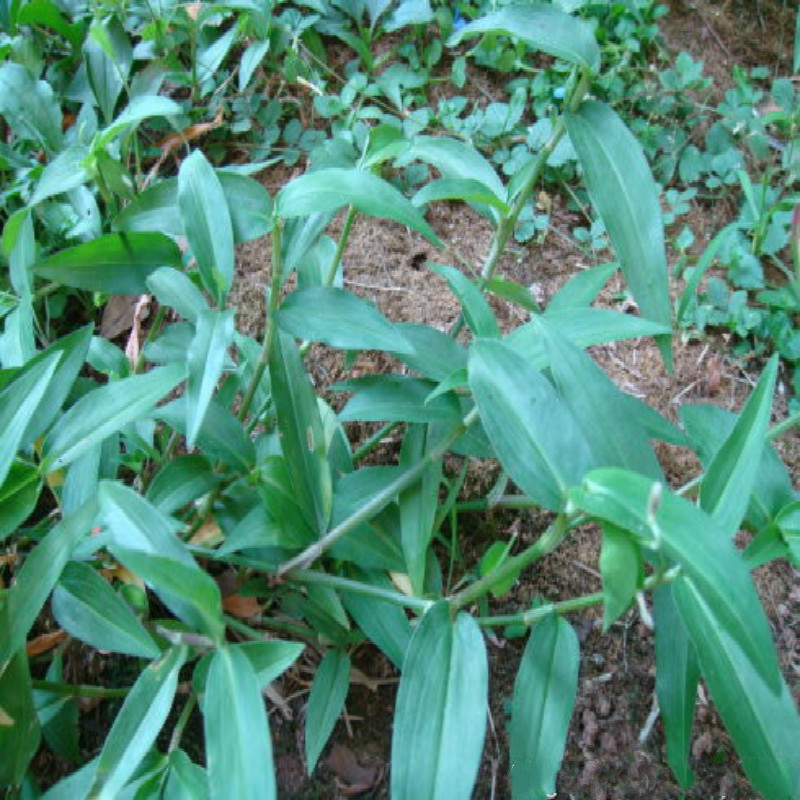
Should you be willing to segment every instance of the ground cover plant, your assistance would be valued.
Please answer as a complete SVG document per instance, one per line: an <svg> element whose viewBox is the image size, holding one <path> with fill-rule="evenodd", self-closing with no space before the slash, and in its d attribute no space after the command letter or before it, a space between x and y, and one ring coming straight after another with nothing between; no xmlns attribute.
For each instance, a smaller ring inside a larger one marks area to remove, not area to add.
<svg viewBox="0 0 800 800"><path fill-rule="evenodd" d="M632 606L655 627L656 690L670 768L687 791L695 697L702 677L756 793L780 800L800 795L800 722L750 570L775 559L800 560L798 493L771 443L796 424L796 416L769 427L780 357L771 355L740 415L707 405L683 405L679 428L615 385L586 350L594 344L654 336L666 371L672 364L673 311L658 179L666 185L681 165L709 190L738 185L747 201L735 226L709 246L678 303L677 322L698 326L713 282L696 295L715 258L738 235L739 253L723 263L754 271L753 258L786 259L797 115L782 83L780 189L767 179L759 195L735 140L711 154L647 133L621 85L655 35L659 8L647 2L573 15L555 5L434 9L423 3L315 4L272 9L246 2L81 7L36 1L0 5L4 34L1 85L4 285L0 353L0 532L6 547L0 608L0 779L12 797L271 797L279 795L262 692L309 648L318 655L305 721L306 769L313 771L346 701L355 646L370 640L401 674L392 732L390 794L397 798L470 798L486 738L489 677L486 637L500 634L527 639L509 708L511 787L514 798L543 798L554 792L578 686L579 642L571 620L588 607L602 606L605 630ZM357 216L398 222L440 247L425 210L451 200L470 205L493 226L491 247L472 277L446 263L423 265L446 281L462 312L451 330L391 321L344 286L344 253ZM565 185L593 219L582 237L587 249L610 249L616 261L581 271L545 303L496 271L508 247L548 228L536 196L541 185ZM497 611L516 580L589 524L601 527L600 592ZM472 564L461 558L460 499L470 460L500 464L493 488L469 508L537 509L547 522L536 541L497 540ZM266 234L273 249L263 339L243 334L230 301L236 245ZM456 83L470 64L514 75L508 104L424 106L424 92L447 57ZM345 352L380 351L394 358L395 372L353 377L331 388L349 398L335 407L309 379L306 358L316 345ZM67 649L73 640L120 659L131 676L122 686L79 686L64 677ZM96 757L80 762L79 697L122 701ZM313 93L313 112L331 125L315 130L255 87L276 72ZM120 298L136 297L127 353L80 319ZM651 441L682 445L696 453L703 470L684 486L670 487ZM312 166L271 195L248 174L275 157L292 167L303 152ZM787 265L768 302L792 338L797 275ZM698 70L683 60L665 82L665 119L688 87L704 89ZM44 747L74 762L72 773L42 793L35 758ZM637 315L592 305L611 278L621 273ZM356 55L337 80L323 58L322 36L342 40ZM487 294L515 303L527 321L503 336ZM389 429L402 433L396 464L367 460ZM249 155L220 169L227 131ZM363 421L384 427L355 448L347 428ZM398 61L377 55L380 41L403 29ZM185 731L202 719L202 754L188 748ZM236 574L235 604L221 595L221 575ZM426 22L449 35L444 45L423 36ZM340 210L345 218L337 241L325 233ZM144 334L145 298L158 305ZM752 535L743 551L732 541L741 528ZM675 217L687 196L666 198ZM236 604L257 609L247 623Z"/></svg>

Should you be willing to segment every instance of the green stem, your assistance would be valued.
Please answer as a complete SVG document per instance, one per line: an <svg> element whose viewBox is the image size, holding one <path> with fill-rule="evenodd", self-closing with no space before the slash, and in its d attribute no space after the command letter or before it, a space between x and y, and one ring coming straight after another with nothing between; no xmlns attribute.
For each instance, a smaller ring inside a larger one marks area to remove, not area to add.
<svg viewBox="0 0 800 800"><path fill-rule="evenodd" d="M188 699L173 730L167 752L171 753L179 747L182 736L186 726L197 703L197 695L193 692Z"/></svg>
<svg viewBox="0 0 800 800"><path fill-rule="evenodd" d="M55 682L43 680L32 680L31 685L34 690L39 690L67 696L110 699L126 697L131 689L125 688L111 688L89 685L69 684L61 682Z"/></svg>
<svg viewBox="0 0 800 800"><path fill-rule="evenodd" d="M562 512L536 542L518 555L510 557L496 569L451 597L449 600L451 607L454 611L473 602L488 593L494 586L512 576L517 575L525 568L555 549L561 542L569 531L571 519Z"/></svg>
<svg viewBox="0 0 800 800"><path fill-rule="evenodd" d="M274 222L272 233L272 255L271 284L262 350L258 363L248 386L239 411L238 419L243 422L246 418L261 380L268 364L275 330L275 317L279 306L281 282L283 267L282 263L281 222L277 217Z"/></svg>
<svg viewBox="0 0 800 800"><path fill-rule="evenodd" d="M352 457L354 463L362 459L378 445L379 445L384 437L401 424L398 422L391 422L384 425L355 451Z"/></svg>
<svg viewBox="0 0 800 800"><path fill-rule="evenodd" d="M800 425L800 411L790 416L781 422L772 427L768 432L766 436L768 441L772 441L794 427Z"/></svg>
<svg viewBox="0 0 800 800"><path fill-rule="evenodd" d="M293 582L326 586L338 590L370 597L397 605L409 608L423 614L433 603L432 601L410 596L391 590L342 577L311 570L297 569L286 574L286 579Z"/></svg>
<svg viewBox="0 0 800 800"><path fill-rule="evenodd" d="M144 350L146 345L151 342L160 331L166 318L168 310L167 306L159 306L155 319L149 329L144 343L141 348L133 367L133 374L138 374L144 366L145 360Z"/></svg>
<svg viewBox="0 0 800 800"><path fill-rule="evenodd" d="M354 206L350 205L347 212L342 231L340 235L336 250L327 274L325 282L325 286L329 287L333 285L337 273L349 238L352 226L357 212Z"/></svg>
<svg viewBox="0 0 800 800"><path fill-rule="evenodd" d="M343 536L358 526L372 518L397 496L401 492L415 483L431 463L441 458L478 418L477 407L472 409L462 421L453 427L447 435L415 464L409 468L386 488L376 494L358 510L298 555L278 567L277 577L281 578L293 570L308 567Z"/></svg>
<svg viewBox="0 0 800 800"><path fill-rule="evenodd" d="M484 511L495 508L527 509L540 506L541 504L524 495L503 495L497 500L493 502L486 498L481 498L456 504L456 509L459 513L466 512Z"/></svg>
<svg viewBox="0 0 800 800"><path fill-rule="evenodd" d="M315 644L317 637L314 631L306 627L270 617L262 617L259 621L266 628L292 634ZM263 641L269 638L264 632L254 628L229 615L225 615L224 619L228 627L242 634L255 641Z"/></svg>

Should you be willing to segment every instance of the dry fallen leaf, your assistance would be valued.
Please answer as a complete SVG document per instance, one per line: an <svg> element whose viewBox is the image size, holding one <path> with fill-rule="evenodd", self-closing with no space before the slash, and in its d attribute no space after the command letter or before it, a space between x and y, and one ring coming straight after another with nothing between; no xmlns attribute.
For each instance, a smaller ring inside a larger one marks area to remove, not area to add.
<svg viewBox="0 0 800 800"><path fill-rule="evenodd" d="M40 655L49 651L55 647L65 639L67 635L62 629L54 632L40 635L29 641L26 646L26 652L29 658Z"/></svg>
<svg viewBox="0 0 800 800"><path fill-rule="evenodd" d="M214 546L223 540L224 536L217 522L211 516L201 525L189 540L189 544L200 546Z"/></svg>
<svg viewBox="0 0 800 800"><path fill-rule="evenodd" d="M137 301L136 295L112 295L109 299L104 308L100 326L100 335L109 340L114 339L123 333L131 329L134 319L134 312ZM142 317L146 318L147 314Z"/></svg>
<svg viewBox="0 0 800 800"><path fill-rule="evenodd" d="M339 791L346 796L351 796L365 792L375 787L380 779L380 769L377 763L365 765L360 764L355 754L349 748L339 744L334 744L330 754L324 765L336 775Z"/></svg>
<svg viewBox="0 0 800 800"><path fill-rule="evenodd" d="M261 605L256 598L251 596L245 597L237 594L233 594L222 598L222 606L225 611L235 617L242 619L247 619L259 615L262 609Z"/></svg>

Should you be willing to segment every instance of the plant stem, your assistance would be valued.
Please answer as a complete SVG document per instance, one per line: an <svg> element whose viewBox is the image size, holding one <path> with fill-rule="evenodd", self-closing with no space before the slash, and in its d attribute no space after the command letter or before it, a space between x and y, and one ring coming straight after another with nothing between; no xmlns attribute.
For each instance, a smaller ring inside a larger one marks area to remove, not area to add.
<svg viewBox="0 0 800 800"><path fill-rule="evenodd" d="M442 457L447 450L455 443L479 417L476 406L435 446L387 487L376 494L358 510L297 556L279 566L276 577L281 578L293 570L307 567L347 533L373 517L395 498L397 494L414 484L431 463Z"/></svg>
<svg viewBox="0 0 800 800"><path fill-rule="evenodd" d="M767 441L772 441L794 427L800 425L800 411L790 416L781 422L772 427L767 433L766 437Z"/></svg>
<svg viewBox="0 0 800 800"><path fill-rule="evenodd" d="M197 695L193 692L188 698L172 733L167 751L171 753L178 748L185 728L197 703Z"/></svg>
<svg viewBox="0 0 800 800"><path fill-rule="evenodd" d="M536 542L518 555L510 557L496 569L451 597L449 601L453 611L471 603L486 594L497 584L514 575L518 574L525 568L553 550L559 545L569 531L571 518L562 512Z"/></svg>
<svg viewBox="0 0 800 800"><path fill-rule="evenodd" d="M279 304L282 273L283 269L282 265L281 240L282 222L277 217L274 222L272 233L272 253L271 284L262 350L258 363L248 386L238 414L238 419L243 422L246 418L261 380L268 364L275 330L275 317Z"/></svg>
<svg viewBox="0 0 800 800"><path fill-rule="evenodd" d="M351 229L357 213L354 205L349 205L342 231L340 235L336 250L330 266L325 282L325 286L329 287L333 285L337 273L350 235Z"/></svg>
<svg viewBox="0 0 800 800"><path fill-rule="evenodd" d="M492 502L487 498L481 498L456 504L456 511L460 513L465 512L483 511L496 508L504 508L523 509L535 507L541 505L525 495L503 495L497 501Z"/></svg>
<svg viewBox="0 0 800 800"><path fill-rule="evenodd" d="M359 461L375 448L382 440L390 432L401 424L398 422L391 422L385 424L353 453L353 461Z"/></svg>
<svg viewBox="0 0 800 800"><path fill-rule="evenodd" d="M325 586L338 590L367 596L397 605L410 608L421 613L427 610L433 603L432 601L410 596L391 590L342 577L312 570L297 569L286 574L286 579L295 582Z"/></svg>
<svg viewBox="0 0 800 800"><path fill-rule="evenodd" d="M147 335L134 364L132 372L135 374L139 373L144 365L145 360L144 347L154 339L161 329L167 314L168 310L166 306L159 306L156 316L148 331Z"/></svg>
<svg viewBox="0 0 800 800"><path fill-rule="evenodd" d="M32 680L31 683L33 689L69 696L92 698L102 698L109 699L126 697L131 689L125 688L111 688L89 685L69 684L61 682L55 682L43 680Z"/></svg>

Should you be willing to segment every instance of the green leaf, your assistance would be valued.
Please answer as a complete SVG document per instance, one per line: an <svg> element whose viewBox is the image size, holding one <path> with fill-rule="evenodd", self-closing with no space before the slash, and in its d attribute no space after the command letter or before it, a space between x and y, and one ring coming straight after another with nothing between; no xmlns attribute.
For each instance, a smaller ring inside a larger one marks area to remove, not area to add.
<svg viewBox="0 0 800 800"><path fill-rule="evenodd" d="M226 408L213 400L207 408L204 420L197 437L197 445L206 455L214 457L235 469L246 472L255 464L256 456L252 440L247 435L241 422ZM172 427L185 433L186 417L185 398L180 398L170 403L157 408L154 415Z"/></svg>
<svg viewBox="0 0 800 800"><path fill-rule="evenodd" d="M426 468L417 482L399 495L401 541L408 575L415 596L423 596L428 546L434 534L434 523L438 509L439 486L442 480L442 459L436 459ZM408 427L403 441L399 464L400 468L410 468L423 459L427 450L435 443L436 437L431 437L431 426L413 425Z"/></svg>
<svg viewBox="0 0 800 800"><path fill-rule="evenodd" d="M681 566L685 574L690 577L719 622L740 645L768 684L778 690L780 674L769 625L745 562L730 539L714 520L692 503L662 488L656 489L653 481L625 470L615 469L598 469L586 476L582 490L571 492L571 499L580 508L601 519L605 519L634 534L644 546L658 549Z"/></svg>
<svg viewBox="0 0 800 800"><path fill-rule="evenodd" d="M50 154L62 150L63 135L62 130L62 115L60 105L56 99L52 87L47 82L38 80L21 64L6 62L0 68L0 114L18 138L39 142Z"/></svg>
<svg viewBox="0 0 800 800"><path fill-rule="evenodd" d="M276 793L271 744L266 712L260 686L250 662L238 648L224 646L214 654L207 679L203 706L208 779L211 800L274 800Z"/></svg>
<svg viewBox="0 0 800 800"><path fill-rule="evenodd" d="M425 613L412 637L406 657L397 698L392 743L391 797L395 800L468 800L471 796L483 752L488 695L488 673L485 644L482 633L471 616L460 612L452 622L449 603L443 601L436 604Z"/></svg>
<svg viewBox="0 0 800 800"><path fill-rule="evenodd" d="M680 785L685 790L692 786L694 777L688 763L699 674L696 654L674 600L672 586L663 586L656 589L653 596L655 630L656 692L665 735L667 760Z"/></svg>
<svg viewBox="0 0 800 800"><path fill-rule="evenodd" d="M577 112L565 114L568 134L578 154L592 202L604 223L629 287L644 316L669 327L671 323L668 276L661 209L657 189L642 149L637 140L613 110L599 102L583 102ZM670 338L665 334L657 338L664 362L670 367L672 361Z"/></svg>
<svg viewBox="0 0 800 800"><path fill-rule="evenodd" d="M111 546L112 552L123 564L147 584L173 613L189 625L207 635L216 645L223 641L225 626L223 618L219 587L211 576L194 565L189 567L182 561L138 550L127 550L118 546Z"/></svg>
<svg viewBox="0 0 800 800"><path fill-rule="evenodd" d="M446 280L451 290L455 294L462 306L462 311L465 321L475 337L499 338L500 334L496 318L488 302L479 289L459 270L449 266L434 264L429 264L430 268Z"/></svg>
<svg viewBox="0 0 800 800"><path fill-rule="evenodd" d="M616 262L611 262L577 272L551 297L547 304L547 314L587 307L595 300L612 275L618 270L619 266Z"/></svg>
<svg viewBox="0 0 800 800"><path fill-rule="evenodd" d="M76 764L81 762L79 742L79 714L77 698L63 695L51 691L34 690L33 695L39 722L48 747L62 757ZM63 655L57 650L46 672L46 681L63 682Z"/></svg>
<svg viewBox="0 0 800 800"><path fill-rule="evenodd" d="M178 364L154 369L142 375L136 375L97 388L84 395L57 421L47 436L44 446L44 468L51 470L64 466L74 460L88 449L129 424L151 413L156 403L176 387L184 379L184 368Z"/></svg>
<svg viewBox="0 0 800 800"><path fill-rule="evenodd" d="M800 500L786 504L775 517L775 523L779 530L781 536L787 547L790 560L795 568L800 562Z"/></svg>
<svg viewBox="0 0 800 800"><path fill-rule="evenodd" d="M227 202L220 182L214 170L201 151L196 150L182 162L178 177L178 203L185 232L207 290L216 297L221 306L232 283L234 267L234 247L233 230Z"/></svg>
<svg viewBox="0 0 800 800"><path fill-rule="evenodd" d="M0 438L0 488L4 484L19 449L25 444L25 434L34 419L38 409L46 394L60 359L60 354L53 354L30 369L24 371L14 378L6 388L0 392L0 430L3 434Z"/></svg>
<svg viewBox="0 0 800 800"><path fill-rule="evenodd" d="M0 541L13 532L26 520L35 509L42 486L38 471L36 468L20 461L13 461L10 466L5 481L0 487Z"/></svg>
<svg viewBox="0 0 800 800"><path fill-rule="evenodd" d="M309 697L305 727L305 744L306 766L309 775L313 772L319 757L332 732L336 722L343 708L349 687L350 671L350 659L344 652L332 649L327 652L317 668Z"/></svg>
<svg viewBox="0 0 800 800"><path fill-rule="evenodd" d="M442 246L440 241L417 208L389 183L370 173L356 169L330 168L308 173L294 179L283 188L276 197L275 208L277 215L286 218L300 216L335 210L350 204L363 213L372 216L390 219L412 228L437 246Z"/></svg>
<svg viewBox="0 0 800 800"><path fill-rule="evenodd" d="M247 642L237 645L238 649L243 652L250 662L260 686L265 687L282 674L293 664L306 647L302 643L277 640L277 639L267 641Z"/></svg>
<svg viewBox="0 0 800 800"><path fill-rule="evenodd" d="M170 769L163 795L163 800L209 800L209 788L206 770L191 761L188 756L183 750L178 749L171 752L169 757L170 763Z"/></svg>
<svg viewBox="0 0 800 800"><path fill-rule="evenodd" d="M4 669L0 668L0 710L3 720L0 728L0 784L8 788L21 784L30 762L38 749L41 738L41 732L34 703L28 659L25 650L21 647L7 664Z"/></svg>
<svg viewBox="0 0 800 800"><path fill-rule="evenodd" d="M603 526L603 537L599 563L603 586L604 606L603 633L607 631L611 626L630 606L643 581L643 567L641 551L629 534L612 524L606 522Z"/></svg>
<svg viewBox="0 0 800 800"><path fill-rule="evenodd" d="M466 25L448 39L447 46L455 46L466 38L485 33L505 34L523 42L533 49L542 51L575 64L594 73L599 72L601 57L593 30L590 25L553 6L541 4L521 5L503 7Z"/></svg>
<svg viewBox="0 0 800 800"><path fill-rule="evenodd" d="M342 592L342 601L346 609L366 636L391 660L397 669L401 671L412 633L410 624L404 610L394 603L360 595L352 592ZM380 572L365 572L354 570L353 578L386 589L393 589L391 582Z"/></svg>
<svg viewBox="0 0 800 800"><path fill-rule="evenodd" d="M171 709L177 688L179 672L187 656L187 648L178 646L167 651L161 659L148 665L142 672L129 693L110 730L98 760L88 800L115 800L124 786L135 773L141 762L154 743Z"/></svg>
<svg viewBox="0 0 800 800"><path fill-rule="evenodd" d="M252 240L268 233L272 226L272 201L266 189L254 179L221 169L216 174L225 196L233 230L234 243L238 244ZM113 229L121 231L158 231L176 238L184 235L184 226L178 203L178 179L170 178L149 187L134 198L113 220Z"/></svg>
<svg viewBox="0 0 800 800"><path fill-rule="evenodd" d="M240 69L238 79L240 93L246 89L256 69L263 60L270 47L270 42L268 38L264 40L254 42L248 46L242 55L240 65Z"/></svg>
<svg viewBox="0 0 800 800"><path fill-rule="evenodd" d="M417 207L444 200L462 200L466 202L483 204L495 207L500 213L506 214L510 211L507 204L484 184L479 181L468 178L443 178L432 181L419 190L411 200L412 204Z"/></svg>
<svg viewBox="0 0 800 800"><path fill-rule="evenodd" d="M112 294L124 294L135 295L147 292L146 278L159 267L168 266L181 267L181 257L179 248L172 240L160 233L138 233L107 234L91 241L65 249L34 265L32 269L39 277L75 288Z"/></svg>
<svg viewBox="0 0 800 800"><path fill-rule="evenodd" d="M91 176L83 165L89 155L89 148L83 145L72 145L61 152L50 162L46 165L28 204L33 206L50 197L67 192L80 186L89 181Z"/></svg>
<svg viewBox="0 0 800 800"><path fill-rule="evenodd" d="M456 421L461 418L460 407L455 396L451 393L440 395L428 401L436 386L432 381L403 375L385 374L368 376L334 384L331 390L354 392L354 396L339 414L339 421L404 421L414 423L426 423L440 421Z"/></svg>
<svg viewBox="0 0 800 800"><path fill-rule="evenodd" d="M270 361L270 376L282 447L291 479L298 496L310 501L311 512L308 501L302 506L310 524L321 534L326 531L332 509L332 481L325 448L322 423L314 392L307 375L298 350L292 338L281 331L274 338Z"/></svg>
<svg viewBox="0 0 800 800"><path fill-rule="evenodd" d="M52 612L58 624L73 636L98 649L152 659L158 657L161 651L128 606L100 575L93 568L78 562L71 562L65 567L51 600Z"/></svg>
<svg viewBox="0 0 800 800"><path fill-rule="evenodd" d="M458 369L467 367L467 351L445 333L429 326L410 323L397 323L396 326L413 348L413 353L392 353L400 360L411 368L436 381L441 381Z"/></svg>
<svg viewBox="0 0 800 800"><path fill-rule="evenodd" d="M323 342L337 348L354 350L371 349L402 353L412 353L413 348L397 327L381 314L374 304L345 290L318 286L291 292L283 302L277 316L278 325L285 331L299 338Z"/></svg>
<svg viewBox="0 0 800 800"><path fill-rule="evenodd" d="M186 356L188 373L186 389L187 431L187 448L193 448L210 402L227 359L227 352L234 336L234 309L202 311L197 317L195 334Z"/></svg>
<svg viewBox="0 0 800 800"><path fill-rule="evenodd" d="M117 17L111 17L105 22L95 19L84 42L83 53L88 81L105 120L110 121L113 117L117 100L126 82L131 67L133 51L126 33Z"/></svg>
<svg viewBox="0 0 800 800"><path fill-rule="evenodd" d="M167 462L156 474L147 489L146 497L149 502L158 507L162 513L171 514L181 509L198 498L208 493L218 485L219 477L213 470L207 459L200 455L184 455Z"/></svg>
<svg viewBox="0 0 800 800"><path fill-rule="evenodd" d="M746 512L757 480L761 458L764 449L778 367L778 357L776 353L769 361L741 413L730 435L716 452L703 477L699 493L699 504L731 537L735 535Z"/></svg>
<svg viewBox="0 0 800 800"><path fill-rule="evenodd" d="M550 369L560 394L571 410L591 449L596 466L619 466L655 478L663 478L659 463L651 447L647 434L629 408L627 398L608 377L590 356L568 340L552 330L546 316L536 320L541 332Z"/></svg>
<svg viewBox="0 0 800 800"><path fill-rule="evenodd" d="M96 148L104 148L120 133L133 126L149 118L160 116L166 117L183 114L183 109L179 104L169 98L159 95L140 95L132 98L129 104L112 123L99 133L96 140L92 145Z"/></svg>
<svg viewBox="0 0 800 800"><path fill-rule="evenodd" d="M54 526L27 557L15 577L15 582L5 595L5 613L8 623L0 640L0 673L12 655L24 645L27 636L59 578L62 571L80 540L89 532L96 513L96 503L90 502ZM2 601L0 597L0 620L2 620Z"/></svg>
<svg viewBox="0 0 800 800"><path fill-rule="evenodd" d="M579 483L592 464L592 457L586 440L572 413L546 378L506 344L493 340L478 340L470 350L469 380L486 432L504 467L520 488L538 503L552 510L562 509L568 487Z"/></svg>
<svg viewBox="0 0 800 800"><path fill-rule="evenodd" d="M579 661L579 646L577 637L569 624L556 615L549 615L534 628L527 643L515 684L512 705L510 732L510 753L513 800L542 797L555 793L555 779L562 760L577 689Z"/></svg>
<svg viewBox="0 0 800 800"><path fill-rule="evenodd" d="M184 564L189 567L194 567L195 563L183 541L176 534L181 528L180 523L165 514L131 488L121 483L112 481L102 481L99 486L97 495L104 524L108 527L111 539L110 546L167 556Z"/></svg>
<svg viewBox="0 0 800 800"><path fill-rule="evenodd" d="M707 603L703 593L692 578L680 576L672 589L676 603L696 649L702 673L715 705L728 731L754 790L769 800L788 800L796 796L800 787L800 754L796 744L800 739L800 719L789 689L781 677L775 687L765 681L748 656L728 634L724 626L720 625L718 615Z"/></svg>

